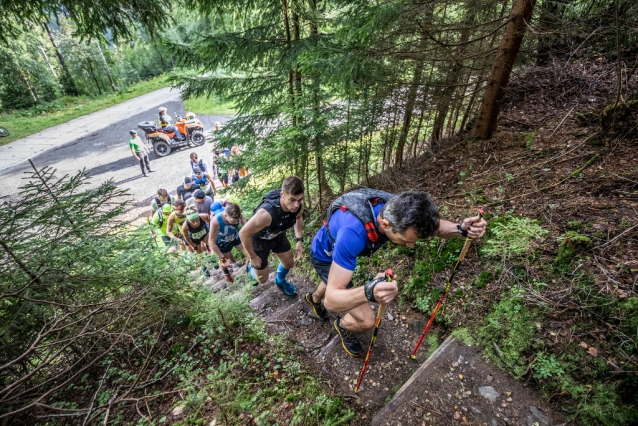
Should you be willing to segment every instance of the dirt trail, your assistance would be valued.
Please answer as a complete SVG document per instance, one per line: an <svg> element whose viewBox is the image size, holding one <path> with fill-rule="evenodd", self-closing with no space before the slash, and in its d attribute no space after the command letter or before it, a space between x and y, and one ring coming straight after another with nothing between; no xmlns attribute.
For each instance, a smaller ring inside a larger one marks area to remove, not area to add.
<svg viewBox="0 0 638 426"><path fill-rule="evenodd" d="M422 330L424 317L402 309L394 302L388 305L365 378L358 394L353 392L364 359L349 357L342 348L340 340L333 327L334 313L325 321L317 319L304 299L304 293L314 291L315 285L304 278L292 276L288 279L297 286L298 294L294 297L287 297L274 283L274 272L266 282L255 287L250 305L257 315L266 321L268 333L284 335L303 349L308 364L327 381L339 396L350 401L359 414L357 424L392 425L522 425L526 426L557 425L563 422L560 414L553 411L533 390L487 362L487 358L474 348L449 338L427 359L428 345L425 341L414 360L410 360L410 354ZM228 287L220 270L216 270L206 284L213 292ZM245 267L232 274L239 280L246 280ZM372 333L368 332L359 336L366 349ZM376 311L377 305L371 304Z"/></svg>

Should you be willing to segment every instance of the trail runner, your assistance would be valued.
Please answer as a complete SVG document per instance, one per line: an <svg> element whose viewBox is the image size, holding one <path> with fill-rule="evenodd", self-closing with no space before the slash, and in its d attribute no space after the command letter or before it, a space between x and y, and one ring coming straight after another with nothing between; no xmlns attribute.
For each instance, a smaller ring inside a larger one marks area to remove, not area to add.
<svg viewBox="0 0 638 426"><path fill-rule="evenodd" d="M286 279L286 275L294 265L294 261L302 259L302 229L303 225L302 210L304 194L304 186L302 180L295 176L290 176L283 181L281 190L273 190L265 195L260 205L256 208L253 216L242 228L239 233L242 244L248 253L250 260L247 270L259 283L265 283L268 278L268 257L272 251L280 261L274 283L288 296L294 296L297 292L296 287ZM292 248L286 234L287 229L294 227L296 242L296 255L293 260Z"/></svg>
<svg viewBox="0 0 638 426"><path fill-rule="evenodd" d="M382 272L363 286L354 288L351 282L356 265L357 257L368 256L390 241L395 244L413 248L418 240L433 236L445 239L462 237L479 238L484 235L487 223L477 216L464 219L460 224L439 219L438 209L427 192L408 191L395 195L382 191L367 188L363 188L341 195L330 205L326 220L313 239L310 256L310 261L322 281L314 293L306 293L305 299L317 317L328 320L328 311L340 314L334 322L334 327L341 338L343 348L348 355L357 357L363 354L362 345L354 335L373 329L375 324L375 315L369 302L389 303L396 297L398 290L396 281L386 282Z"/></svg>

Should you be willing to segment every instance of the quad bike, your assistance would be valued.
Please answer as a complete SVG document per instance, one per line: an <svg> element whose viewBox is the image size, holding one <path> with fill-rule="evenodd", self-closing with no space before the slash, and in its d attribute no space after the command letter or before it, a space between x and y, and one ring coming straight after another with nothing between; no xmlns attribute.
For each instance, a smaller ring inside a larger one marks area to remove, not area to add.
<svg viewBox="0 0 638 426"><path fill-rule="evenodd" d="M176 133L163 129L154 121L147 121L139 123L138 127L144 131L147 141L152 144L154 151L158 156L163 157L169 155L173 149L191 144L195 146L202 146L205 142L204 129L198 117L193 112L187 112L185 119L175 114L176 119L175 126L183 136L182 140L176 139Z"/></svg>

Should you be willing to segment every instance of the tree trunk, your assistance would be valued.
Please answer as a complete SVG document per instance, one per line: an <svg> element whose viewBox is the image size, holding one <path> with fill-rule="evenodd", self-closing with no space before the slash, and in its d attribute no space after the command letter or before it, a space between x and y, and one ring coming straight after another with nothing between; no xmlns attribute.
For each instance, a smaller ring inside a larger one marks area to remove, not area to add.
<svg viewBox="0 0 638 426"><path fill-rule="evenodd" d="M57 74L50 61L45 51L42 47L39 47L41 53L54 77L55 78L57 79Z"/></svg>
<svg viewBox="0 0 638 426"><path fill-rule="evenodd" d="M319 131L315 131L314 143L318 185L319 189L319 206L323 208L323 200L333 197L333 193L330 187L325 173L320 135ZM313 84L313 105L315 117L315 126L320 116L320 101L319 97L320 93L320 76L315 74L311 76ZM309 15L309 31L312 37L318 35L317 16L318 14L316 0L309 0L310 11Z"/></svg>
<svg viewBox="0 0 638 426"><path fill-rule="evenodd" d="M407 139L410 128L419 86L421 83L422 74L424 66L424 58L422 57L416 62L413 78L410 86L406 103L403 124L395 155L395 166L399 167L402 164L404 147Z"/></svg>
<svg viewBox="0 0 638 426"><path fill-rule="evenodd" d="M95 83L97 88L98 88L99 95L102 95L102 90L100 86L99 82L94 72L91 61L87 58L87 63L89 72Z"/></svg>
<svg viewBox="0 0 638 426"><path fill-rule="evenodd" d="M499 45L481 104L476 122L473 127L471 135L480 139L490 139L497 126L497 120L505 89L507 85L526 30L527 23L532 15L536 0L515 0L503 37Z"/></svg>
<svg viewBox="0 0 638 426"><path fill-rule="evenodd" d="M107 75L113 92L117 92L117 89L109 67L102 50L100 45L98 41L96 41L96 44L101 57L103 62L106 69Z"/></svg>
<svg viewBox="0 0 638 426"><path fill-rule="evenodd" d="M456 53L457 58L453 58L453 65L451 70L447 77L445 87L441 94L441 100L438 110L436 119L434 123L432 135L433 142L437 141L443 138L443 132L445 121L448 115L451 102L462 74L463 60L463 56L466 50L467 44L470 34L470 28L473 26L478 5L476 0L467 0L466 9L463 29L462 29L458 47Z"/></svg>
<svg viewBox="0 0 638 426"><path fill-rule="evenodd" d="M54 48L59 61L62 67L65 76L63 84L68 94L72 96L78 96L79 94L77 87L67 66L61 51L58 46L53 35L49 26L46 22L41 22Z"/></svg>

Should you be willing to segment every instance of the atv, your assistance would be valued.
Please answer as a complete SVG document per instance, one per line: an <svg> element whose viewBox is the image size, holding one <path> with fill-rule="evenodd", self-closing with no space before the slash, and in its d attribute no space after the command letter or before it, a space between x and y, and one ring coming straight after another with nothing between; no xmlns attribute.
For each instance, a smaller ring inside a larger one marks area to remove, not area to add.
<svg viewBox="0 0 638 426"><path fill-rule="evenodd" d="M138 127L144 131L146 139L153 147L155 154L161 157L168 156L173 149L191 144L195 146L202 146L205 142L204 129L198 117L193 112L188 112L184 119L176 114L176 118L175 127L180 131L183 136L181 140L176 139L176 132L166 130L161 127L155 121L147 121L139 123Z"/></svg>

